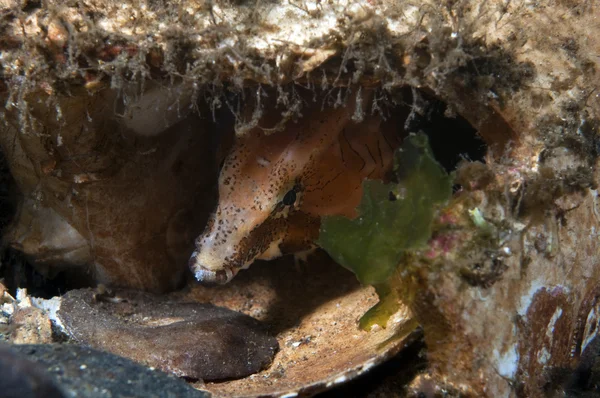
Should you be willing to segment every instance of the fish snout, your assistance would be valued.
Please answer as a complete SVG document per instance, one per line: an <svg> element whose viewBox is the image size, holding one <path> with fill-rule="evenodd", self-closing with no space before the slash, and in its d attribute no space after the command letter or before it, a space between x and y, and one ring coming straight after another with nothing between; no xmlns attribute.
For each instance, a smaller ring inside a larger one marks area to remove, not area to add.
<svg viewBox="0 0 600 398"><path fill-rule="evenodd" d="M236 272L228 268L217 270L210 269L201 264L198 260L198 255L195 251L190 258L188 265L194 276L197 281L204 285L222 285L228 283L235 276Z"/></svg>

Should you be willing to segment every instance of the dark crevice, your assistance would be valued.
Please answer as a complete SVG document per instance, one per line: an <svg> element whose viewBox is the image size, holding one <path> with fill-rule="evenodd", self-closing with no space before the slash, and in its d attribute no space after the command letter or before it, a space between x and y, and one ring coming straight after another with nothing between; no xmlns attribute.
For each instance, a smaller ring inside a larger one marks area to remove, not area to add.
<svg viewBox="0 0 600 398"><path fill-rule="evenodd" d="M4 238L4 233L14 220L16 216L21 195L9 169L6 157L0 150L0 276L0 280L14 298L18 287L27 289L28 293L36 297L49 298L64 293L67 289L67 279L65 273L59 273L51 280L36 270L33 264L18 250L11 248Z"/></svg>
<svg viewBox="0 0 600 398"><path fill-rule="evenodd" d="M409 132L424 132L428 136L432 150L437 161L449 172L455 171L459 163L464 160L469 161L484 161L487 150L487 146L474 127L464 118L456 114L441 100L421 95L420 102L422 102L419 112L414 113L405 126Z"/></svg>
<svg viewBox="0 0 600 398"><path fill-rule="evenodd" d="M29 261L23 253L11 248L6 248L2 253L0 260L1 264L0 271L0 280L2 280L10 294L16 297L16 292L18 288L27 289L28 294L34 297L48 299L63 294L69 289L74 287L65 272L58 272L51 279L36 270L35 266Z"/></svg>

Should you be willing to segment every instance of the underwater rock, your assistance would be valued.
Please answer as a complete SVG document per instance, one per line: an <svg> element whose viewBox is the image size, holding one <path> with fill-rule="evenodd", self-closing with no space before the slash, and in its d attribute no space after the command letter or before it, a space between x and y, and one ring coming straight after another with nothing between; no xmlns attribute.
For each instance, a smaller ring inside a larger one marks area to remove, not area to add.
<svg viewBox="0 0 600 398"><path fill-rule="evenodd" d="M212 129L204 124L225 107L237 116L248 97L280 104L286 116L301 114L290 94L296 85L324 94L336 107L345 104L342 92L352 85L376 90L370 110L380 112L384 103L404 104L407 98L395 95L403 88L425 92L448 104L447 113L465 117L487 144L486 172L459 178L463 191L457 194L424 250L395 276L401 295L425 330L432 376L425 384L474 396L543 396L563 388L560 374L576 369L593 348L598 331L599 240L598 161L600 21L595 1L515 2L501 0L413 1L195 1L163 3L140 1L139 7L111 0L23 2L7 0L2 11L2 72L0 91L3 104L0 143L24 198L15 226L6 229L5 239L48 269L79 268L94 281L158 291L174 289L181 282L194 237L201 232L213 203L211 194L219 158L200 132ZM418 116L428 117L428 105L415 94L406 104L411 108L407 126ZM455 139L453 130L442 128L448 142ZM173 101L159 100L173 90ZM258 121L262 108L256 108L252 119ZM266 85L278 93L267 97ZM199 104L200 116L189 110Z"/></svg>
<svg viewBox="0 0 600 398"><path fill-rule="evenodd" d="M18 359L26 363L28 367L19 376L26 377L32 374L31 369L42 369L45 380L50 380L53 386L59 386L65 395L50 395L50 388L40 395L35 395L31 397L57 397L61 396L94 398L117 397L146 398L160 398L164 397L175 398L206 398L209 394L194 389L181 380L158 370L151 369L127 359L105 352L70 344L56 345L20 345L11 347L10 352L17 355ZM16 395L29 398L31 395ZM1 378L0 385L5 380Z"/></svg>
<svg viewBox="0 0 600 398"><path fill-rule="evenodd" d="M23 355L19 354L8 345L2 344L0 347L0 389L2 397L7 398L62 398L66 397L50 375L45 371L44 367L29 360Z"/></svg>
<svg viewBox="0 0 600 398"><path fill-rule="evenodd" d="M116 354L179 376L195 379L214 380L243 377L257 372L270 365L278 348L278 341L266 332L264 325L249 316L214 305L179 301L134 291L101 292L91 289L71 290L63 296L57 315L68 334L79 343Z"/></svg>
<svg viewBox="0 0 600 398"><path fill-rule="evenodd" d="M53 342L52 335L52 329L50 320L43 313L41 309L31 306L30 307L18 308L11 317L10 321L14 328L10 335L10 342L16 344L40 344Z"/></svg>
<svg viewBox="0 0 600 398"><path fill-rule="evenodd" d="M120 100L117 91L107 90L88 96L84 90L79 92L85 99L75 96L58 98L53 108L66 110L59 119L42 102L34 101L31 112L48 135L9 128L0 135L0 141L23 200L13 223L7 228L3 239L16 249L24 252L40 271L51 277L61 271L68 272L79 285L97 282L117 286L160 292L182 286L186 263L193 246L193 238L202 229L214 196L211 187L216 169L216 135L207 133L210 123L182 109L179 119L172 118L178 108L169 97L170 90L150 86L146 87L147 95L163 96L163 103L152 103L154 112L170 114L162 123L155 122L150 124L155 130L159 125L162 134L156 135L154 130L142 135L142 129L151 127L140 122L137 113L130 119L117 116L115 110L129 115L141 105L131 99Z"/></svg>

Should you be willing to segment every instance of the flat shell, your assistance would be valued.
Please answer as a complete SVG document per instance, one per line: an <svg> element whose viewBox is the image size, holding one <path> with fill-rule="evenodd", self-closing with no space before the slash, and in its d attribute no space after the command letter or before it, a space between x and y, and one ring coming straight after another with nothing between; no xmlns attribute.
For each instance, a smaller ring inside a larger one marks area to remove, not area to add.
<svg viewBox="0 0 600 398"><path fill-rule="evenodd" d="M275 261L255 263L249 271L241 272L229 285L216 287L195 286L187 293L187 297L225 307L248 314L268 324L279 341L280 351L276 354L273 364L266 370L242 379L202 384L198 382L197 387L211 392L218 396L239 397L311 395L345 382L367 371L396 353L411 341L410 314L406 308L399 311L388 323L386 328L375 327L370 331L359 330L358 321L363 314L377 302L377 296L371 287L361 287L352 273L335 264L323 253L315 253L304 266L294 267L293 259L283 258Z"/></svg>

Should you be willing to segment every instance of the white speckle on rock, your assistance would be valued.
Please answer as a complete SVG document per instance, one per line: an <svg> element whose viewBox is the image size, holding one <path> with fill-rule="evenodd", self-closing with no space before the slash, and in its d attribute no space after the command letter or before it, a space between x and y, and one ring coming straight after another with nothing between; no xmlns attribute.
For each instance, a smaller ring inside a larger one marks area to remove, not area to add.
<svg viewBox="0 0 600 398"><path fill-rule="evenodd" d="M331 386L338 385L345 382L347 380L347 376L346 375L342 375L331 381L330 381L326 384L326 388L333 387Z"/></svg>
<svg viewBox="0 0 600 398"><path fill-rule="evenodd" d="M15 310L15 307L13 303L5 303L0 306L0 314L5 316L8 317L12 316ZM5 322L0 322L0 323L4 323ZM0 320L2 319L1 317Z"/></svg>
<svg viewBox="0 0 600 398"><path fill-rule="evenodd" d="M16 301L20 303L21 302L28 303L24 306L30 306L30 304L28 300L28 296L27 289L21 288L17 288L16 295Z"/></svg>
<svg viewBox="0 0 600 398"><path fill-rule="evenodd" d="M542 281L538 280L534 280L531 284L529 289L526 294L521 297L519 307L517 311L520 316L525 316L531 304L532 304L533 298L538 291L546 288Z"/></svg>
<svg viewBox="0 0 600 398"><path fill-rule="evenodd" d="M361 370L361 372L365 372L372 368L376 365L375 361L371 361L364 364Z"/></svg>
<svg viewBox="0 0 600 398"><path fill-rule="evenodd" d="M538 351L537 360L539 364L545 365L551 357L551 356L550 352L545 348L547 347L543 347L542 349Z"/></svg>
<svg viewBox="0 0 600 398"><path fill-rule="evenodd" d="M514 378L518 367L519 357L516 344L514 344L502 354L496 349L494 349L493 353L496 364L497 370L500 375L507 378Z"/></svg>
<svg viewBox="0 0 600 398"><path fill-rule="evenodd" d="M558 307L555 311L547 326L546 335L549 339L549 346L553 345L552 344L554 332L555 325L557 321L561 316L563 312L562 308Z"/></svg>
<svg viewBox="0 0 600 398"><path fill-rule="evenodd" d="M600 311L600 302L597 302L595 306L589 312L587 317L583 336L581 348L581 352L583 353L590 342L597 336L598 332L598 315Z"/></svg>
<svg viewBox="0 0 600 398"><path fill-rule="evenodd" d="M598 204L598 199L599 195L597 190L590 190L591 193L593 197L593 203L592 210L595 217L596 221L600 222L600 212L598 211L598 207L597 202Z"/></svg>
<svg viewBox="0 0 600 398"><path fill-rule="evenodd" d="M61 302L61 298L57 296L50 299L45 299L33 297L31 298L31 302L32 306L40 309L45 312L50 320L63 331L66 331L65 327L57 315L57 313L60 308Z"/></svg>

